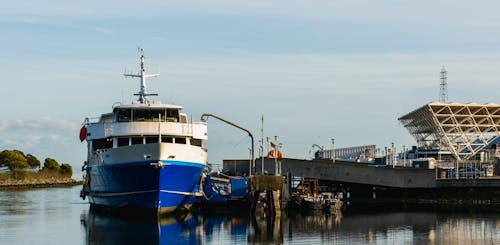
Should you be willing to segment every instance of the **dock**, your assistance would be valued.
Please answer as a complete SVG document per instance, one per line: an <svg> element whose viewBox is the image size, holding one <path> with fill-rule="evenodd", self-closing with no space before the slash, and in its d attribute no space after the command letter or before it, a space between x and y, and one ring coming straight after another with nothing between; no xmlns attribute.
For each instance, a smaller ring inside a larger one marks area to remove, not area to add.
<svg viewBox="0 0 500 245"><path fill-rule="evenodd" d="M318 148L312 160L283 157L277 137L273 143L268 140L269 156L255 159L253 153L251 159L239 160L224 160L223 169L230 175L254 177L255 176L276 176L284 181L282 193L292 193L293 182L311 180L318 181L318 192L341 194L346 204L370 207L365 205L388 204L454 204L492 205L500 207L500 135L500 104L454 103L442 101L428 103L398 119L416 141L417 145L397 151L394 143L384 149L377 149L375 145L368 145L334 148L334 138L331 149L315 144L311 146ZM253 148L253 137L248 130L244 130L250 135ZM290 196L282 195L286 199Z"/></svg>
<svg viewBox="0 0 500 245"><path fill-rule="evenodd" d="M409 204L414 203L440 204L447 203L473 203L477 205L500 205L500 195L498 191L500 187L500 180L499 176L473 179L440 179L436 169L394 167L386 165L375 165L345 161L317 160L319 159L305 160L289 158L274 159L264 158L264 172L269 175L275 175L275 165L278 160L281 166L281 177L286 180L295 178L310 179L318 179L327 190L344 193L347 202L351 205L359 206L368 205L381 205L401 203ZM248 160L224 160L224 168L233 173L244 173L248 167ZM262 170L258 164L255 172L260 173ZM262 159L257 159L256 162L261 163ZM289 185L285 186L290 189Z"/></svg>

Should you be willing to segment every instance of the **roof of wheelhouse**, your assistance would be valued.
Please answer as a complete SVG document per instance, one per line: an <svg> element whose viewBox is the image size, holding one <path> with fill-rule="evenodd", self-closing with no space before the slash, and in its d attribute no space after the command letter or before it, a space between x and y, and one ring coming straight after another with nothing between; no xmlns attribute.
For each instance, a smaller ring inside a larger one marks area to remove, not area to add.
<svg viewBox="0 0 500 245"><path fill-rule="evenodd" d="M178 109L180 110L184 108L183 107L178 105L168 104L163 104L159 102L156 102L152 103L135 103L124 105L118 105L113 107L113 110L120 109L130 109L149 108L156 108L161 109L159 108Z"/></svg>

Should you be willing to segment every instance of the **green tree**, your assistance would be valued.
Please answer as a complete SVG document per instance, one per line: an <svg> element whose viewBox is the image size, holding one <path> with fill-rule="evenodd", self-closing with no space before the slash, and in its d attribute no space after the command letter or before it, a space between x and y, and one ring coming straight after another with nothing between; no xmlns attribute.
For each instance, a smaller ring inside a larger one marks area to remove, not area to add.
<svg viewBox="0 0 500 245"><path fill-rule="evenodd" d="M46 158L44 161L44 165L43 169L52 170L60 171L60 167L58 163L55 159L50 158Z"/></svg>
<svg viewBox="0 0 500 245"><path fill-rule="evenodd" d="M5 150L0 153L0 166L6 166L12 171L24 169L29 167L26 157L21 153L22 152L16 151Z"/></svg>
<svg viewBox="0 0 500 245"><path fill-rule="evenodd" d="M19 150L15 149L11 151L19 153L23 156L26 157L25 153Z"/></svg>
<svg viewBox="0 0 500 245"><path fill-rule="evenodd" d="M59 170L61 174L69 176L73 175L72 174L72 166L70 164L66 163L62 163L60 166L60 170Z"/></svg>
<svg viewBox="0 0 500 245"><path fill-rule="evenodd" d="M30 167L33 168L40 167L40 161L34 156L30 154L29 154L27 155L26 156L27 162Z"/></svg>
<svg viewBox="0 0 500 245"><path fill-rule="evenodd" d="M0 167L8 166L6 165L7 161L5 160L7 152L9 151L5 150L1 152L0 153Z"/></svg>

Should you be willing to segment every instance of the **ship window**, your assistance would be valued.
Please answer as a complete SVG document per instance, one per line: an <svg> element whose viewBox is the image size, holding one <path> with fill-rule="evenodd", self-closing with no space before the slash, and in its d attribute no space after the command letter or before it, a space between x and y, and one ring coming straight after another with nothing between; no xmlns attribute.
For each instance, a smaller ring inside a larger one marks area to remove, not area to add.
<svg viewBox="0 0 500 245"><path fill-rule="evenodd" d="M183 123L187 123L187 119L186 115L182 114L180 116L180 122Z"/></svg>
<svg viewBox="0 0 500 245"><path fill-rule="evenodd" d="M147 110L139 110L137 109L133 111L133 115L134 115L133 121L146 121L146 118L148 115L149 114Z"/></svg>
<svg viewBox="0 0 500 245"><path fill-rule="evenodd" d="M131 110L129 109L119 109L117 112L117 121L120 122L130 122L131 120Z"/></svg>
<svg viewBox="0 0 500 245"><path fill-rule="evenodd" d="M132 145L137 144L143 144L143 137L133 137L131 138L132 144Z"/></svg>
<svg viewBox="0 0 500 245"><path fill-rule="evenodd" d="M202 140L200 139L196 139L192 138L191 140L190 138L190 144L196 146L200 146L201 148L202 144Z"/></svg>
<svg viewBox="0 0 500 245"><path fill-rule="evenodd" d="M92 141L92 150L94 151L98 149L105 149L112 148L113 145L112 138L109 138L105 139L96 139Z"/></svg>
<svg viewBox="0 0 500 245"><path fill-rule="evenodd" d="M167 143L173 143L173 138L171 137L166 136L162 136L162 142Z"/></svg>
<svg viewBox="0 0 500 245"><path fill-rule="evenodd" d="M146 144L154 143L158 143L158 136L148 136L144 139L146 139Z"/></svg>
<svg viewBox="0 0 500 245"><path fill-rule="evenodd" d="M101 115L99 122L104 123L111 123L113 120L113 115L110 113L105 114Z"/></svg>
<svg viewBox="0 0 500 245"><path fill-rule="evenodd" d="M186 144L186 138L175 138L175 143L178 144Z"/></svg>
<svg viewBox="0 0 500 245"><path fill-rule="evenodd" d="M166 112L167 113L166 117L166 121L169 122L178 122L179 120L179 110L177 109L167 109Z"/></svg>
<svg viewBox="0 0 500 245"><path fill-rule="evenodd" d="M152 121L157 122L166 120L165 119L165 110L163 109L148 109L146 113L146 121Z"/></svg>
<svg viewBox="0 0 500 245"><path fill-rule="evenodd" d="M126 137L121 137L117 139L117 143L118 147L124 146L128 146L129 144L129 139L128 137L124 138Z"/></svg>
<svg viewBox="0 0 500 245"><path fill-rule="evenodd" d="M179 110L177 109L158 109L142 108L140 109L134 109L133 112L133 121L137 121L158 122L160 121L165 122L178 122L179 114Z"/></svg>
<svg viewBox="0 0 500 245"><path fill-rule="evenodd" d="M149 115L150 121L154 121L156 122L161 121L165 121L165 110L163 109L154 109L150 111L150 117Z"/></svg>

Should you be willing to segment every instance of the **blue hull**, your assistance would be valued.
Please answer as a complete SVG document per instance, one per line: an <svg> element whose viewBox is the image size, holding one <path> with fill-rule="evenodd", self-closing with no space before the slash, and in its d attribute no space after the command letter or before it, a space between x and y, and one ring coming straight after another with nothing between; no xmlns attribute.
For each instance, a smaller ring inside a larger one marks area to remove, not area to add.
<svg viewBox="0 0 500 245"><path fill-rule="evenodd" d="M167 212L172 211L181 206L188 207L194 203L195 198L194 193L199 191L199 181L203 165L198 163L194 163L174 161L162 161L163 167L158 167L151 165L159 161L147 161L119 164L112 164L92 166L87 168L90 175L90 188L89 199L91 204L101 206L112 208L129 208L154 209L160 212Z"/></svg>

